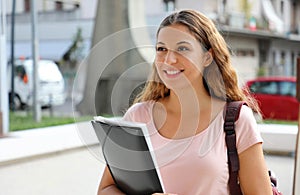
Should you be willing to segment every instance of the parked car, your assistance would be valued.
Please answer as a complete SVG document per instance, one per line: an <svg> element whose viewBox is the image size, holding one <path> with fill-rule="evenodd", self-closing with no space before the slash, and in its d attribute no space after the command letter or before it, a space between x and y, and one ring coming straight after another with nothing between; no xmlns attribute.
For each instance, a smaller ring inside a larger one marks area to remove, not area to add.
<svg viewBox="0 0 300 195"><path fill-rule="evenodd" d="M250 80L246 83L246 87L248 87L250 94L254 96L254 97L258 102L259 106L261 110L263 119L288 120L298 120L299 103L296 98L296 77L260 77L256 79Z"/></svg>
<svg viewBox="0 0 300 195"><path fill-rule="evenodd" d="M38 75L39 79L38 92L38 101L42 107L47 107L52 106L61 105L66 101L65 83L64 79L57 65L54 61L41 59L38 64ZM12 97L11 92L11 64L8 65L8 89L10 104L11 106L11 102L14 101L15 109L20 109L27 105L28 106L32 106L33 102L33 59L19 59L15 60L14 77L14 97Z"/></svg>

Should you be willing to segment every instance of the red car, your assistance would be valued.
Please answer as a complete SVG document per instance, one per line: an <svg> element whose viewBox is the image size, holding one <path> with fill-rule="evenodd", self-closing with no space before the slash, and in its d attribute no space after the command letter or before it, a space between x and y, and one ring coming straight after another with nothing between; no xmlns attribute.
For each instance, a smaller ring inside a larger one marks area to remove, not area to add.
<svg viewBox="0 0 300 195"><path fill-rule="evenodd" d="M246 87L248 87L251 94L255 97L258 102L259 106L261 110L263 119L288 120L298 120L299 103L296 98L296 77L260 77L254 80L250 80L246 83Z"/></svg>

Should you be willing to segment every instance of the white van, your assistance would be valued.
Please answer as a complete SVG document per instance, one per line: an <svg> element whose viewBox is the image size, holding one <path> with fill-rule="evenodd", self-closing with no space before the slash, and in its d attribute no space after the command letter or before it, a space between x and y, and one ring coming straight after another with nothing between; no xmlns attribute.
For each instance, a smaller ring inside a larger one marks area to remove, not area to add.
<svg viewBox="0 0 300 195"><path fill-rule="evenodd" d="M44 107L62 105L66 99L65 82L61 73L56 63L50 60L39 60L38 67L39 84L38 89L38 100L41 106ZM15 109L22 109L25 105L32 106L33 102L33 60L29 59L25 59L23 60L15 60L14 94L15 94L13 99L15 107ZM12 101L11 92L11 64L8 67L8 82L9 98L10 102Z"/></svg>

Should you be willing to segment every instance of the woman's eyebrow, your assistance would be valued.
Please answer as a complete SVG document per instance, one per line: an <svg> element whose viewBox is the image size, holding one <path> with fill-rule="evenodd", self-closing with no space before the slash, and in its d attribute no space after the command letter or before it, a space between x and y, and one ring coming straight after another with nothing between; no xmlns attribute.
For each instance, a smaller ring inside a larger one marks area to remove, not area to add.
<svg viewBox="0 0 300 195"><path fill-rule="evenodd" d="M159 41L159 42L156 43L156 45L160 45L158 44L162 45L166 45L164 43Z"/></svg>
<svg viewBox="0 0 300 195"><path fill-rule="evenodd" d="M185 44L193 45L189 42L187 41L179 41L181 42L177 42L176 45ZM166 45L166 44L160 41L155 44L158 45L160 44L161 45Z"/></svg>
<svg viewBox="0 0 300 195"><path fill-rule="evenodd" d="M181 41L177 43L177 45L182 44L187 44L192 45L190 42L186 41Z"/></svg>

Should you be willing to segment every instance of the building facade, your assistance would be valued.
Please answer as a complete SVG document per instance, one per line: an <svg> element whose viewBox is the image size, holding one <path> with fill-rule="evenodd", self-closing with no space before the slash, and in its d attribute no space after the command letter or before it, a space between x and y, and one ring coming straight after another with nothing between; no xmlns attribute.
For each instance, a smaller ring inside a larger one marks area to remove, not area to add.
<svg viewBox="0 0 300 195"><path fill-rule="evenodd" d="M288 76L292 76L296 75L296 60L300 55L300 0L213 0L209 1L201 0L143 0L144 7L143 12L139 17L145 16L145 23L141 25L157 26L164 17L172 11L183 9L195 9L202 12L212 19L227 42L232 52L232 62L238 73L241 86L245 81L262 75L269 76L275 75ZM68 60L75 56L79 62L83 58L88 55L91 50L91 44L93 37L96 12L99 11L97 0L67 0L61 1L42 0L36 1L39 13L38 18L39 51L41 58L51 59L55 61ZM31 57L31 32L30 9L30 0L18 0L16 5L15 28L15 57L22 56ZM7 51L8 59L10 59L11 23L12 19L11 14L12 0L7 3L8 16L7 39ZM155 42L155 32L150 32L149 37L154 47ZM67 71L63 72L65 77L70 75L75 76L76 66L71 73ZM127 21L136 19L134 18L128 19L134 15L129 13L127 18L123 19ZM74 55L71 54L74 49L74 44L79 52ZM82 83L79 93L83 94L83 90L86 88ZM139 0L128 0L128 2L137 4ZM69 89L72 89L72 79L70 79ZM110 11L102 8L102 12ZM107 23L106 28L111 28ZM139 21L142 18L135 18ZM154 59L151 56L147 59ZM118 17L121 13L116 13ZM147 55L153 55L152 52ZM81 35L79 39L77 35Z"/></svg>
<svg viewBox="0 0 300 195"><path fill-rule="evenodd" d="M237 69L241 83L249 79L262 75L269 76L273 75L292 76L296 76L296 60L300 55L300 21L296 18L300 19L300 0L218 0L208 1L200 0L196 1L192 0L153 0L144 2L151 8L146 11L148 22L153 25L163 18L169 10L173 8L178 10L183 9L195 9L204 13L209 17L214 20L217 26L233 52L233 64Z"/></svg>
<svg viewBox="0 0 300 195"><path fill-rule="evenodd" d="M72 45L77 34L80 30L81 34L83 51L82 55L85 55L89 50L92 33L97 1L95 0L85 0L87 1L71 0L58 1L50 0L35 0L38 13L38 21L37 28L39 43L40 57L59 61ZM15 40L14 44L15 50L15 57L23 56L28 57L32 56L31 45L31 23L30 0L16 0L15 7L15 31L14 36ZM8 59L10 59L11 51L11 44L12 2L14 1L7 1L7 37L7 51Z"/></svg>
<svg viewBox="0 0 300 195"><path fill-rule="evenodd" d="M241 68L250 67L256 72L250 75L255 76L257 71L265 71L265 75L295 75L295 67L296 59L300 52L299 46L300 42L300 21L296 19L300 17L300 0L217 0L207 1L201 0L197 1L193 0L153 0L149 1L145 0L145 11L147 24L152 25L158 25L160 20L169 11L176 9L180 9L189 8L196 9L206 14L216 22L227 40L229 45L236 55L234 61L236 65L243 64ZM82 30L83 43L84 47L83 55L86 55L89 49L96 9L97 0L65 0L61 1L47 0L36 1L39 14L38 21L39 28L38 32L40 43L40 53L43 57L59 60L68 49L74 39L78 29ZM30 7L30 0L16 0L15 33L15 48L16 56L30 56L31 49L30 42L31 38ZM7 1L8 23L8 42L11 40L11 17L12 1ZM10 56L10 43L8 43L7 52ZM237 67L239 71L242 75L244 71Z"/></svg>

